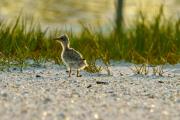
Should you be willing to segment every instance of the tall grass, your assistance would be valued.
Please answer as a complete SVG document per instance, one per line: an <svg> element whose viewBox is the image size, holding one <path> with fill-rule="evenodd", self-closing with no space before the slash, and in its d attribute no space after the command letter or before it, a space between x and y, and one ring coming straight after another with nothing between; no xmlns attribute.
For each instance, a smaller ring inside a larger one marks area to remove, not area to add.
<svg viewBox="0 0 180 120"><path fill-rule="evenodd" d="M1 59L3 59L7 62L10 62L15 61L21 63L23 63L27 58L33 59L38 62L40 60L44 59L48 60L49 59L53 59L57 60L57 55L59 51L58 50L58 46L56 46L55 41L52 41L51 39L51 35L47 36L47 34L48 30L42 30L41 26L38 24L34 24L33 21L29 23L25 19L18 17L15 23L14 22L8 23L10 24L3 22L5 21L0 21L0 51Z"/></svg>
<svg viewBox="0 0 180 120"><path fill-rule="evenodd" d="M154 65L167 63L174 64L180 62L180 19L166 19L163 13L163 9L161 8L158 14L150 20L141 12L139 12L131 27L118 31L112 31L107 35L100 31L95 31L91 28L87 26L82 26L82 31L76 35L70 31L66 33L70 36L71 46L80 51L89 63L93 63L96 59L102 59L105 64L109 64L109 60L124 60L136 63L145 63ZM51 39L56 36L61 32L56 31L43 30L39 24L35 24L33 21L29 22L25 19L18 17L15 22L6 23L5 21L0 21L0 63L9 65L11 64L24 65L24 61L28 59L32 59L38 62L44 61L53 60L57 63L61 62L60 55L61 50L61 46Z"/></svg>
<svg viewBox="0 0 180 120"><path fill-rule="evenodd" d="M155 65L168 63L173 64L177 64L180 60L180 19L175 19L171 18L167 19L164 15L163 11L163 7L161 7L158 14L154 18L149 19L140 11L137 16L131 27L124 30L116 31L112 31L108 36L104 36L102 32L94 32L90 29L85 26L82 32L78 37L74 37L72 43L73 46L82 51L86 58L90 59L94 59L101 58L104 62L108 62L110 59L119 60L125 59L124 60L136 63L144 63L151 64Z"/></svg>

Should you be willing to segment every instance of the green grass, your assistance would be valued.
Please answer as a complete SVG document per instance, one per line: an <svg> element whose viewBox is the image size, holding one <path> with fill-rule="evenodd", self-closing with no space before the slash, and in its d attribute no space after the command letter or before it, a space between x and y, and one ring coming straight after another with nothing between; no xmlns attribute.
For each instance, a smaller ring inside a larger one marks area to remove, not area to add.
<svg viewBox="0 0 180 120"><path fill-rule="evenodd" d="M173 64L179 63L180 59L180 19L166 18L163 13L161 8L158 14L150 20L140 11L131 26L120 31L112 31L108 34L105 35L101 30L98 32L89 27L82 25L82 31L77 34L72 33L71 31L67 32L71 41L71 46L80 51L90 64L94 64L95 60L99 59L103 60L105 64L109 64L109 60L124 60L135 63L140 64L144 63L151 64L155 65L168 63ZM23 66L26 59L32 59L39 63L43 61L49 61L53 60L57 63L61 63L60 54L61 50L61 46L51 39L56 36L61 34L61 31L53 30L55 31L43 30L40 25L35 23L33 20L30 22L18 16L16 22L12 22L8 23L4 21L0 21L0 60L1 66L6 65L11 65L13 64Z"/></svg>

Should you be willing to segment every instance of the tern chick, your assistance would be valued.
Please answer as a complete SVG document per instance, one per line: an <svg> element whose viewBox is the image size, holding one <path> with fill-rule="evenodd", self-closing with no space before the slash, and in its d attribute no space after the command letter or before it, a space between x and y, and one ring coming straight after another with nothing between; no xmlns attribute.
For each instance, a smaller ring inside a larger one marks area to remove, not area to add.
<svg viewBox="0 0 180 120"><path fill-rule="evenodd" d="M69 77L71 77L71 70L73 69L77 70L77 77L81 77L81 75L79 75L79 71L85 68L87 65L86 61L79 52L72 48L70 48L70 43L69 39L67 35L63 35L59 37L54 39L55 40L56 40L61 43L62 48L61 57L61 58L63 62L69 70L68 73L69 71Z"/></svg>

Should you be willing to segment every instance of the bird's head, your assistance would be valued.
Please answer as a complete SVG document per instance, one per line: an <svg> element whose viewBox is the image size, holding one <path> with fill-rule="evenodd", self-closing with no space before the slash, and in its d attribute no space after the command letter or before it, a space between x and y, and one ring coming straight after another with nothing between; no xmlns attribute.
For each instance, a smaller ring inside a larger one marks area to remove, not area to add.
<svg viewBox="0 0 180 120"><path fill-rule="evenodd" d="M59 37L53 39L61 43L65 46L67 46L69 43L69 39L67 35L66 34L62 35Z"/></svg>

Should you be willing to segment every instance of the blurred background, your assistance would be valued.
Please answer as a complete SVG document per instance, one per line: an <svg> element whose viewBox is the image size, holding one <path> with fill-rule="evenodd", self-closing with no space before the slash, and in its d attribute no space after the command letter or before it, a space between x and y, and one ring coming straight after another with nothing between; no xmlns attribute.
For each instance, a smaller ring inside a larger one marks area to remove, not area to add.
<svg viewBox="0 0 180 120"><path fill-rule="evenodd" d="M19 14L21 14L30 20L33 17L34 20L40 22L43 26L44 27L50 27L50 29L54 29L54 27L65 29L73 29L71 30L76 31L80 30L80 26L79 23L84 24L97 25L97 24L106 28L108 25L112 25L116 15L116 10L117 0L0 0L0 17L1 19L10 20L16 19ZM180 16L180 0L124 0L124 20L126 25L128 25L136 14L138 10L142 10L148 14L146 15L150 15L155 14L160 5L163 4L164 6L165 15L171 17L171 16L179 18Z"/></svg>
<svg viewBox="0 0 180 120"><path fill-rule="evenodd" d="M156 65L168 63L175 64L180 62L180 0L0 0L0 63L9 65L13 61L18 61L21 66L25 65L25 60L30 58L34 60L38 63L41 63L39 61L53 60L57 63L61 63L60 52L61 46L52 41L53 36L58 36L65 33L71 38L71 46L81 52L83 55L92 66L90 66L88 71L94 71L98 70L95 65L95 61L98 59L102 59L105 64L109 64L109 60L124 60L138 64L143 63Z"/></svg>

